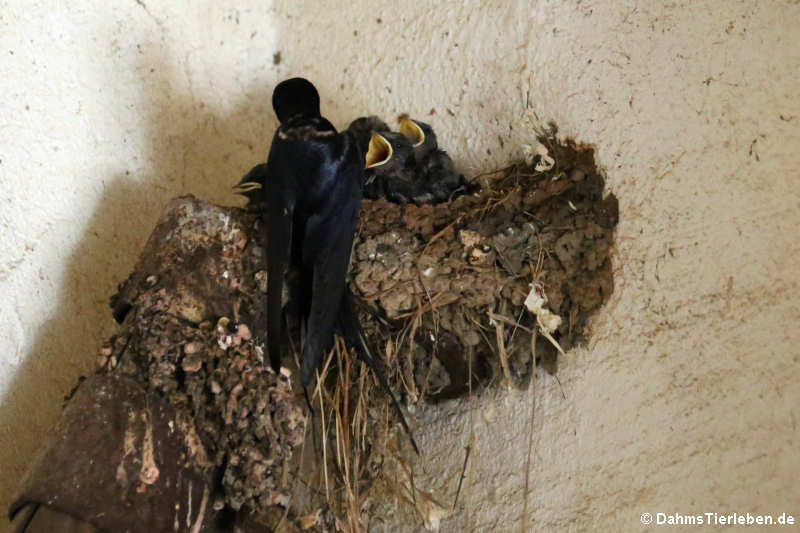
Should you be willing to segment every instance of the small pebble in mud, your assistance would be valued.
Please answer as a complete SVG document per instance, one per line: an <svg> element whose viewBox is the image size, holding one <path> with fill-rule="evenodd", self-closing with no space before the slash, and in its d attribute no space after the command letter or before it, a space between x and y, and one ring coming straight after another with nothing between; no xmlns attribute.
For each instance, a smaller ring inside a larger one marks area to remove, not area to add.
<svg viewBox="0 0 800 533"><path fill-rule="evenodd" d="M532 368L530 331L537 327L536 316L523 306L532 282L541 283L550 310L562 320L553 327L553 335L565 350L582 341L586 320L613 292L611 255L619 208L613 193L603 197L604 181L595 168L592 152L548 143L557 170L541 172L519 163L485 181L481 195L466 195L443 204L398 206L381 200L363 202L358 236L354 244L350 290L376 313L360 313L366 338L386 346L387 382L412 413L420 407L413 402L434 402L460 397L499 381L498 336L503 342L510 378L522 382ZM262 253L253 253L252 239L239 238L237 247L230 244L230 223L242 228L239 237L258 235L257 216L241 209L229 210L184 197L174 202L149 253L153 258L141 272L159 274L158 288L141 291L142 273L135 274L131 316L123 325L132 342L116 345L105 370L111 373L118 355L122 364L113 372L131 376L175 405L194 426L207 461L222 470L220 482L224 495L212 505L262 510L288 501L285 466L306 435L304 410L284 367L277 376L264 361L263 349L251 340L263 322L267 282ZM387 430L382 420L382 395L367 393L364 405L367 449L373 450ZM208 252L201 261L185 261L185 247L166 256L167 243L189 243ZM543 367L555 350L541 334L534 343L538 364ZM206 282L227 271L238 286ZM197 303L197 317L186 321L186 302ZM315 511L312 507L292 509L296 517ZM365 489L380 471L364 474ZM331 383L337 383L337 363L331 364ZM358 396L360 380L354 383L352 400ZM418 321L414 336L407 326ZM484 418L491 422L494 413L485 412Z"/></svg>
<svg viewBox="0 0 800 533"><path fill-rule="evenodd" d="M585 177L585 173L581 170L576 168L571 171L569 176L570 178L573 182L577 182L582 181Z"/></svg>
<svg viewBox="0 0 800 533"><path fill-rule="evenodd" d="M469 249L478 244L481 240L481 235L475 231L467 230L461 230L458 234L459 239L465 249Z"/></svg>
<svg viewBox="0 0 800 533"><path fill-rule="evenodd" d="M262 509L287 500L284 467L305 434L305 415L288 379L279 379L263 359L263 350L252 342L254 324L263 322L264 299L254 272L264 270L263 253L253 253L248 237L258 217L243 210L222 208L184 196L171 201L140 259L137 269L122 286L114 301L127 303L131 308L121 329L99 356L110 359L100 370L138 381L148 392L165 399L178 410L177 424L192 443L191 459L198 468L221 468L220 492L210 497L214 507ZM227 271L229 283L208 283L219 278ZM194 309L190 318L184 310Z"/></svg>
<svg viewBox="0 0 800 533"><path fill-rule="evenodd" d="M202 368L202 359L195 357L185 357L182 362L181 365L184 371L191 373L196 372Z"/></svg>
<svg viewBox="0 0 800 533"><path fill-rule="evenodd" d="M193 341L188 343L184 347L184 353L188 355L189 354L195 354L203 350L203 343L197 341Z"/></svg>
<svg viewBox="0 0 800 533"><path fill-rule="evenodd" d="M108 345L104 345L101 349L99 354L97 358L97 367L101 367L105 366L108 362L109 358L113 351L112 347Z"/></svg>
<svg viewBox="0 0 800 533"><path fill-rule="evenodd" d="M244 340L251 340L252 336L251 332L248 326L244 324L239 324L236 334L239 337Z"/></svg>
<svg viewBox="0 0 800 533"><path fill-rule="evenodd" d="M488 265L494 263L494 257L491 253L491 248L488 246L479 247L477 246L470 251L468 259L470 264L475 265Z"/></svg>
<svg viewBox="0 0 800 533"><path fill-rule="evenodd" d="M265 294L267 293L267 272L264 270L259 270L253 275L257 283L259 291Z"/></svg>

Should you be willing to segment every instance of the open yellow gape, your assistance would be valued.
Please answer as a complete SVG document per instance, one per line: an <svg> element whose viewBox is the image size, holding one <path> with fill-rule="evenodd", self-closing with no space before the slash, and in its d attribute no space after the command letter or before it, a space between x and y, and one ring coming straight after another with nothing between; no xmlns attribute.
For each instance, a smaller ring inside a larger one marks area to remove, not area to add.
<svg viewBox="0 0 800 533"><path fill-rule="evenodd" d="M384 164L390 160L393 154L393 150L391 145L384 137L373 131L369 144L367 153L365 159L365 168L373 168Z"/></svg>
<svg viewBox="0 0 800 533"><path fill-rule="evenodd" d="M425 135L421 128L412 120L407 115L401 115L399 118L399 131L411 142L414 147L421 145L425 140Z"/></svg>

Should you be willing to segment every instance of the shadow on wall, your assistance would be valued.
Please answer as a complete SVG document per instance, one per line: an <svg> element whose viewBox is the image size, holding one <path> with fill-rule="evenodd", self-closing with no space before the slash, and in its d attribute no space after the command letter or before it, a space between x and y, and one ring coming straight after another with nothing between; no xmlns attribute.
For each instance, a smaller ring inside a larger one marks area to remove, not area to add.
<svg viewBox="0 0 800 533"><path fill-rule="evenodd" d="M94 369L95 357L102 343L115 329L108 303L118 284L126 278L167 201L175 195L191 193L209 200L230 205L235 201L230 189L251 166L263 160L276 123L271 108L271 85L237 96L224 111L215 102L196 99L190 89L177 91L187 81L170 56L155 54L144 58L139 66L141 90L137 111L144 116L145 140L140 160L128 163L138 170L122 170L109 177L92 177L105 180L104 193L88 222L83 235L66 262L64 283L53 299L52 318L41 327L0 404L0 423L6 442L13 443L14 452L8 452L9 463L2 466L6 481L0 485L0 503L8 505L21 476L41 441L56 422L60 411L56 407L76 384L77 377Z"/></svg>

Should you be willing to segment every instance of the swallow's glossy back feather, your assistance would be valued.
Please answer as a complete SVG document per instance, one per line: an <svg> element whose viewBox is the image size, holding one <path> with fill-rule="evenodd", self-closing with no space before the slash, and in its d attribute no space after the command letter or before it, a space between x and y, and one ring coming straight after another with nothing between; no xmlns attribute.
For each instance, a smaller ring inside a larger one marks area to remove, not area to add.
<svg viewBox="0 0 800 533"><path fill-rule="evenodd" d="M267 183L269 243L268 248L268 341L271 361L274 367L280 364L281 303L279 297L286 271L291 260L300 269L302 285L310 288L310 302L299 302L299 307L306 310L306 336L301 359L301 383L307 386L322 355L331 343L339 303L342 297L361 198L361 183L364 179L360 151L351 135L339 133L313 117L299 117L281 125L275 135L269 157L267 171L270 178Z"/></svg>
<svg viewBox="0 0 800 533"><path fill-rule="evenodd" d="M308 385L324 354L332 344L334 331L338 329L363 361L375 371L382 385L390 396L415 449L417 448L401 410L368 349L357 317L348 303L346 292L346 278L362 195L365 157L356 132L338 132L319 112L319 97L311 82L295 77L278 85L273 94L273 106L281 124L274 136L267 162L254 168L247 176L263 184L264 195L250 195L266 202L265 222L268 228L268 252L267 339L270 362L276 372L280 370L281 352L282 295L285 276L291 265L300 273L297 307L306 326L301 355L300 381L303 386Z"/></svg>
<svg viewBox="0 0 800 533"><path fill-rule="evenodd" d="M306 332L301 357L301 384L308 385L324 351L331 345L338 310L345 287L345 281L361 198L363 171L362 156L351 133L339 133L319 112L319 96L311 83L301 78L293 78L278 85L273 94L273 107L281 123L275 134L268 158L266 171L267 225L269 230L268 251L268 279L267 338L271 364L277 371L280 367L281 327L282 308L281 295L286 273L291 263L300 270L301 300L298 304L306 324Z"/></svg>

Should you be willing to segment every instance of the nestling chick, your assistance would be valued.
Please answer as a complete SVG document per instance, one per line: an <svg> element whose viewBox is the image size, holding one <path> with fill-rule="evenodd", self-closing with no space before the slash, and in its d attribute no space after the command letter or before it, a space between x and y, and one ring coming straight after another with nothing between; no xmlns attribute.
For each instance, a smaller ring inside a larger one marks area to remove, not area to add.
<svg viewBox="0 0 800 533"><path fill-rule="evenodd" d="M365 164L363 196L370 199L375 199L386 196L385 183L387 177L396 175L399 179L408 180L409 176L403 176L407 171L401 163L413 155L413 149L404 137L390 131L387 124L375 116L357 118L349 125L347 130L356 138L362 153L370 154ZM412 170L410 165L407 170Z"/></svg>
<svg viewBox="0 0 800 533"><path fill-rule="evenodd" d="M416 183L420 177L414 159L413 148L406 138L401 134L393 132L374 133L370 141L370 152L374 156L366 161L364 196L368 198L377 198L382 196L393 202L400 203L405 203L413 200L415 193L419 187Z"/></svg>
<svg viewBox="0 0 800 533"><path fill-rule="evenodd" d="M431 126L423 122L412 119L406 113L398 116L399 130L409 141L412 145L417 163L421 163L430 153L438 148L437 138Z"/></svg>
<svg viewBox="0 0 800 533"><path fill-rule="evenodd" d="M373 132L382 133L391 131L389 126L376 116L361 117L350 123L347 130L354 135L363 154L367 154L369 144Z"/></svg>
<svg viewBox="0 0 800 533"><path fill-rule="evenodd" d="M450 156L444 151L439 149L436 135L429 124L410 118L407 114L403 114L398 117L400 132L411 142L418 168L417 172L423 176L425 185L418 188L415 202L420 203L441 202L449 200L458 195L474 192L478 187L470 184L466 181L463 175L457 172Z"/></svg>
<svg viewBox="0 0 800 533"><path fill-rule="evenodd" d="M363 153L373 154L366 161L363 196L370 199L385 198L396 203L412 202L416 204L433 203L447 201L460 194L472 193L478 187L471 185L457 172L449 155L438 147L437 137L430 125L410 118L406 115L400 115L400 133L391 132L383 121L374 116L358 118L350 124L347 130L356 137Z"/></svg>
<svg viewBox="0 0 800 533"><path fill-rule="evenodd" d="M247 199L247 207L251 209L266 209L266 193L267 163L262 163L253 167L233 188L234 193L243 196Z"/></svg>

